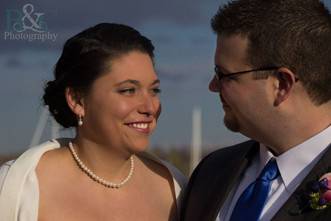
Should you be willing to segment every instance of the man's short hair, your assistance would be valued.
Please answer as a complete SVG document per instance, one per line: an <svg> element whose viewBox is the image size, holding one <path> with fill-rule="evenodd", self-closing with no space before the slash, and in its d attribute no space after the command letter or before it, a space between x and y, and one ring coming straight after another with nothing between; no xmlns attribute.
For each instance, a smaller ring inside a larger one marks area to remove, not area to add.
<svg viewBox="0 0 331 221"><path fill-rule="evenodd" d="M321 1L317 0L237 0L220 7L216 15L212 18L211 23L212 29L219 35L225 36L238 35L248 38L249 42L247 53L248 62L255 67L273 66L286 67L296 74L304 86L313 102L318 105L328 102L331 98L331 17L329 11Z"/></svg>

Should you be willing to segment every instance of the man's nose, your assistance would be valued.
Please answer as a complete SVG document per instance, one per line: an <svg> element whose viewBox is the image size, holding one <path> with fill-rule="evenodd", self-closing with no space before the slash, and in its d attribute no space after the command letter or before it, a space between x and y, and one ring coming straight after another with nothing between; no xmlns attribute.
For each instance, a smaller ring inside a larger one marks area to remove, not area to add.
<svg viewBox="0 0 331 221"><path fill-rule="evenodd" d="M220 83L219 81L216 77L215 75L210 82L209 85L209 90L213 92L219 92L220 90Z"/></svg>

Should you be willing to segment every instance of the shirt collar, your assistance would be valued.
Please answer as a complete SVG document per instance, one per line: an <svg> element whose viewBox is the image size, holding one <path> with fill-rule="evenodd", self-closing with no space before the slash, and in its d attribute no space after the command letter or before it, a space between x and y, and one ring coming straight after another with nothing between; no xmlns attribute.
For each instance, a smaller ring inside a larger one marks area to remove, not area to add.
<svg viewBox="0 0 331 221"><path fill-rule="evenodd" d="M299 174L305 177L312 168L320 158L331 142L331 125L329 127L320 132L302 143L292 148L280 155L276 157L269 151L264 144L260 144L260 172L263 168L271 158L275 158L279 169L282 180L286 188L293 192L297 185L295 181ZM306 172L306 175L301 173ZM308 169L304 171L305 167Z"/></svg>

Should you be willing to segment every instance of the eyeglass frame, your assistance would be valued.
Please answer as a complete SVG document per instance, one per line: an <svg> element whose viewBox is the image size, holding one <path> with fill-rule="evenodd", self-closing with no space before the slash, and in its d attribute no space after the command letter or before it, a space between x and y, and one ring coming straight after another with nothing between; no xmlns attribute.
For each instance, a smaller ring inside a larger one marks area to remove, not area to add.
<svg viewBox="0 0 331 221"><path fill-rule="evenodd" d="M279 67L275 66L265 67L254 69L243 71L235 72L227 74L225 74L220 71L218 66L216 66L214 67L215 75L217 80L220 81L225 78L231 77L232 76L236 76L249 73L252 72L266 71L279 69Z"/></svg>

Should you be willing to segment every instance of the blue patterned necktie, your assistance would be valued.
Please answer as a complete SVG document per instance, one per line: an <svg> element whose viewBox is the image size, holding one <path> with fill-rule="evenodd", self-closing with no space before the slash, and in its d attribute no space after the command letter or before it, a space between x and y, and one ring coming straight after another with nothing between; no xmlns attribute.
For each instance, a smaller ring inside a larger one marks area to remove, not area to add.
<svg viewBox="0 0 331 221"><path fill-rule="evenodd" d="M264 168L258 178L246 188L239 198L236 204L231 216L230 221L253 221L258 220L260 216L266 201L270 188L272 181L278 177L279 173L278 167L275 159L271 159Z"/></svg>

